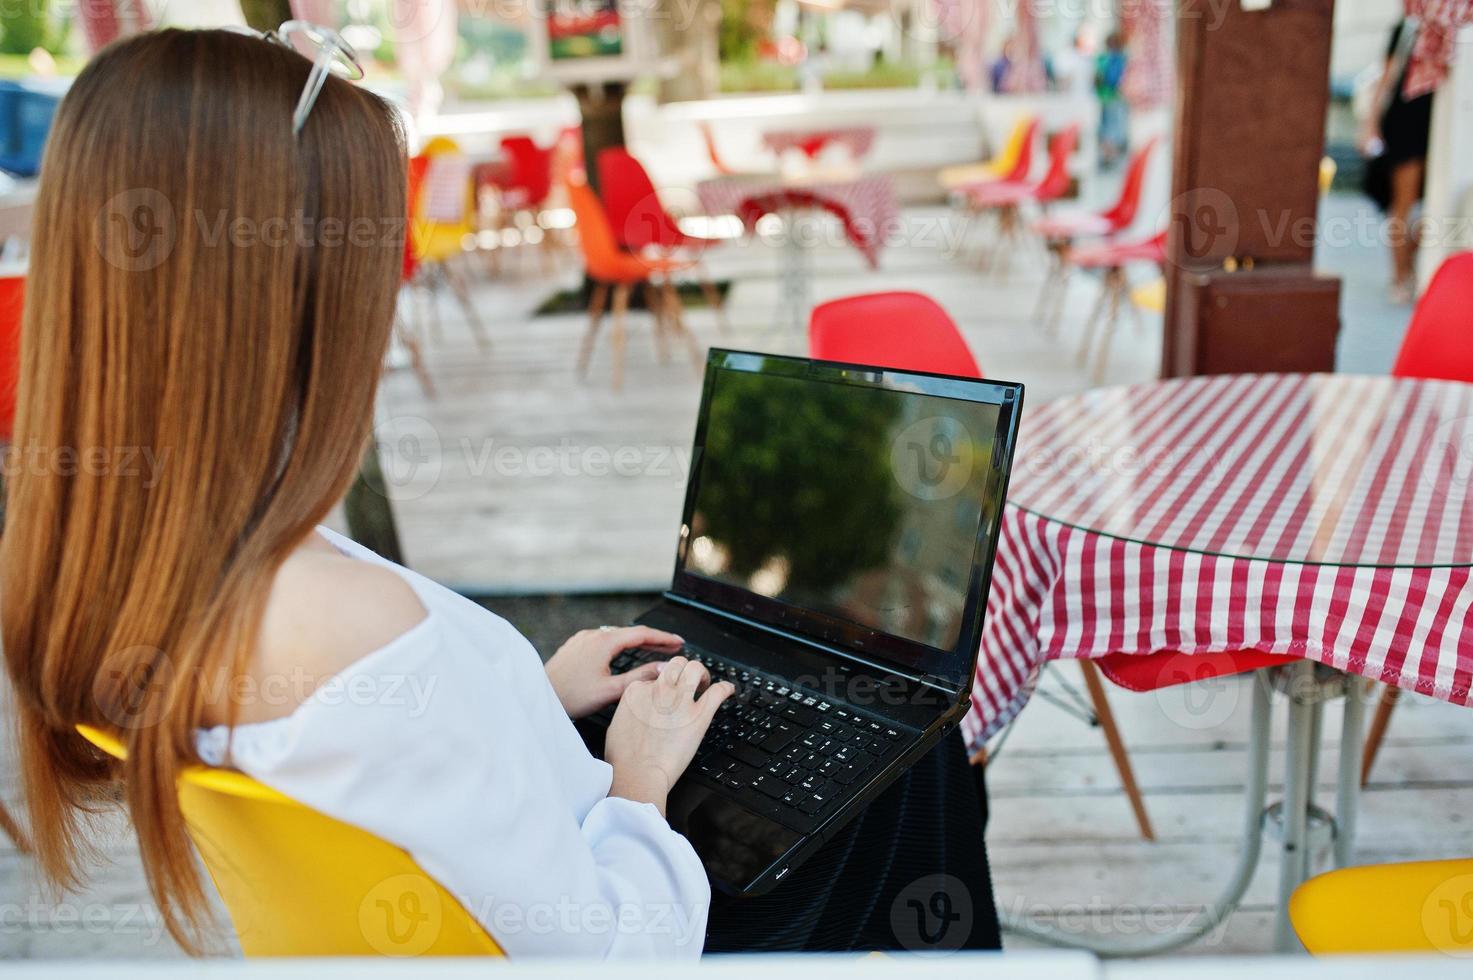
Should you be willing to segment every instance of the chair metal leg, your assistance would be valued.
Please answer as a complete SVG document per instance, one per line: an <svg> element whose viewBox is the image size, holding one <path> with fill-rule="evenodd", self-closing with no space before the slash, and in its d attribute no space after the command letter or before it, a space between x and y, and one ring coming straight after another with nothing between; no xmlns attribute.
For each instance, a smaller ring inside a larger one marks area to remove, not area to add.
<svg viewBox="0 0 1473 980"><path fill-rule="evenodd" d="M576 370L580 377L585 377L597 333L602 321L604 309L608 299L610 288L606 283L598 282L593 285L589 308L589 323L581 342L576 364Z"/></svg>
<svg viewBox="0 0 1473 980"><path fill-rule="evenodd" d="M1388 684L1383 690L1366 737L1360 766L1360 784L1363 788L1367 783L1381 744L1389 724L1391 715L1400 697L1400 688Z"/></svg>
<svg viewBox="0 0 1473 980"><path fill-rule="evenodd" d="M1086 659L1080 659L1079 664L1092 706L1137 822L1142 838L1148 841L1155 841L1155 835L1122 738L1107 699L1098 669L1092 662Z"/></svg>

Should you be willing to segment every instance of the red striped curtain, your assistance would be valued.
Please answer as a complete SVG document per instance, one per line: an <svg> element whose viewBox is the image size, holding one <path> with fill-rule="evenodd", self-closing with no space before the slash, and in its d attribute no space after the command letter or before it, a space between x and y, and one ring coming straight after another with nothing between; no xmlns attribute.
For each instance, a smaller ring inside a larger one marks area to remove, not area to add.
<svg viewBox="0 0 1473 980"><path fill-rule="evenodd" d="M1000 81L1000 91L1011 93L1032 93L1044 91L1047 85L1047 76L1040 45L1037 19L1033 7L1033 0L1023 0L1015 8L1015 29L1010 39L1008 51L1009 61Z"/></svg>
<svg viewBox="0 0 1473 980"><path fill-rule="evenodd" d="M94 53L113 41L125 36L151 29L153 21L145 0L77 0L76 12L83 29L89 52Z"/></svg>
<svg viewBox="0 0 1473 980"><path fill-rule="evenodd" d="M1457 34L1463 26L1473 22L1473 0L1406 0L1405 7L1406 13L1420 20L1420 29L1410 56L1403 95L1408 99L1432 92L1446 79L1455 53Z"/></svg>
<svg viewBox="0 0 1473 980"><path fill-rule="evenodd" d="M1170 98L1174 73L1170 53L1170 38L1168 30L1168 0L1121 0L1120 19L1127 46L1127 62L1121 82L1121 95L1133 109L1143 110L1156 108L1165 104Z"/></svg>
<svg viewBox="0 0 1473 980"><path fill-rule="evenodd" d="M932 14L936 22L938 40L950 47L964 88L971 91L984 90L988 83L988 74L985 53L985 45L988 23L988 0L932 0Z"/></svg>

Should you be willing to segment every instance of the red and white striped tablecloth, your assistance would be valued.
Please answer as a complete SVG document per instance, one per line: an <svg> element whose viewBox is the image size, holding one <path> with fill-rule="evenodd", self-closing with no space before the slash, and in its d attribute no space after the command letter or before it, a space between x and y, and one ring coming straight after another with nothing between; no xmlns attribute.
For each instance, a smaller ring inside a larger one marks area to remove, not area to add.
<svg viewBox="0 0 1473 980"><path fill-rule="evenodd" d="M763 142L772 152L780 154L792 149L798 149L811 158L817 157L829 144L844 145L852 158L858 160L865 156L873 146L876 133L874 126L856 126L813 129L782 129L766 131L763 135Z"/></svg>
<svg viewBox="0 0 1473 980"><path fill-rule="evenodd" d="M1473 385L1451 382L1334 375L1242 375L1185 379L1087 392L1025 412L998 549L966 736L975 748L1025 704L1044 661L1122 653L1258 651L1307 657L1347 671L1466 706L1473 696Z"/></svg>
<svg viewBox="0 0 1473 980"><path fill-rule="evenodd" d="M733 214L739 217L750 233L763 215L793 209L820 208L834 214L843 224L847 238L873 268L878 266L879 254L887 238L899 223L899 205L893 182L889 176L875 175L846 180L785 180L778 178L723 177L703 181L697 185L697 194L706 213L712 215Z"/></svg>

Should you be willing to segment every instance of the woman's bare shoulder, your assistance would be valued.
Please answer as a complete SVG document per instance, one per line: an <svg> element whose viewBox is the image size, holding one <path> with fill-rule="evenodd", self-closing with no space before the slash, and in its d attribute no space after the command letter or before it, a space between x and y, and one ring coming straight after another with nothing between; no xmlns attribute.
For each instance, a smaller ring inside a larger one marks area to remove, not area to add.
<svg viewBox="0 0 1473 980"><path fill-rule="evenodd" d="M357 661L394 641L426 619L428 612L408 581L387 567L343 555L316 534L283 563L270 591L255 653L247 665L247 677L237 687L237 722L244 724L287 716L320 685ZM223 723L224 706L211 706L207 724Z"/></svg>

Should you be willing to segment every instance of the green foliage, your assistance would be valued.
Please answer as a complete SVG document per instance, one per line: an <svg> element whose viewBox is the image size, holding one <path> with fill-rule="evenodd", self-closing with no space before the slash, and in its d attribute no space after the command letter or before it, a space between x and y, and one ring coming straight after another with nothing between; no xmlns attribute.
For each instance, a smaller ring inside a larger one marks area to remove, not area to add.
<svg viewBox="0 0 1473 980"><path fill-rule="evenodd" d="M0 54L28 55L38 47L54 55L62 54L69 34L70 20L59 20L53 16L49 0L28 0L24 3L0 4Z"/></svg>
<svg viewBox="0 0 1473 980"><path fill-rule="evenodd" d="M722 63L755 60L758 45L764 36L750 10L747 0L721 0L721 16L718 35L718 49Z"/></svg>
<svg viewBox="0 0 1473 980"><path fill-rule="evenodd" d="M787 593L824 594L885 562L902 513L895 478L890 468L890 444L900 405L897 399L857 397L853 388L725 373L712 397L707 434L707 457L701 478L702 519L721 535L730 557L726 573L745 580L775 554L788 561ZM782 385L792 387L794 397L778 397ZM846 491L839 500L831 490L837 486ZM867 528L864 535L852 534L856 527Z"/></svg>
<svg viewBox="0 0 1473 980"><path fill-rule="evenodd" d="M286 20L292 19L289 0L240 0L241 10L248 25L259 31L273 30Z"/></svg>

